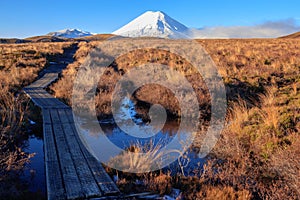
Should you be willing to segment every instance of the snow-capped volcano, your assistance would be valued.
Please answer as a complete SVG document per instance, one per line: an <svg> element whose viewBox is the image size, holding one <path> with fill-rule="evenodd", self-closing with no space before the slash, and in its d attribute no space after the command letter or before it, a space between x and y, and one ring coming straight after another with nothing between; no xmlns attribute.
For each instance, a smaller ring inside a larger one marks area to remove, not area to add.
<svg viewBox="0 0 300 200"><path fill-rule="evenodd" d="M185 26L177 21L173 19L164 13L160 11L155 12L151 11L148 11L138 17L113 33L113 34L128 37L149 37L172 38L188 38L188 35L186 35L189 29Z"/></svg>
<svg viewBox="0 0 300 200"><path fill-rule="evenodd" d="M56 37L71 38L75 38L88 36L93 35L92 33L85 31L84 31L77 29L66 29L62 30L55 32L48 33L47 35Z"/></svg>

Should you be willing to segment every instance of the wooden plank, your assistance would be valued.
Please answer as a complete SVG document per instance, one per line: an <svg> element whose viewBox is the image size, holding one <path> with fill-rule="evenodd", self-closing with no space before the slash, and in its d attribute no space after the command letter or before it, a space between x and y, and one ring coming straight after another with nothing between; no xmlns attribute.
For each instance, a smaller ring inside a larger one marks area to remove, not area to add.
<svg viewBox="0 0 300 200"><path fill-rule="evenodd" d="M116 194L120 193L120 192L116 185L109 176L106 172L102 165L96 158L92 157L90 153L86 151L85 155L86 155L87 158L86 158L89 165L99 186L100 187L103 194L106 195Z"/></svg>
<svg viewBox="0 0 300 200"><path fill-rule="evenodd" d="M42 108L51 107L47 102L47 101L46 97L49 98L51 98L56 99L54 98L50 95L42 97L40 93L41 93L42 90L38 88L33 88L35 89L28 90L26 91L27 93L30 97L33 102L38 106ZM61 105L61 107L66 105L63 104L59 104ZM59 102L57 99L56 100Z"/></svg>
<svg viewBox="0 0 300 200"><path fill-rule="evenodd" d="M58 73L47 73L46 75L45 73L45 78L43 82L41 83L40 84L41 87L44 88L45 88L56 80L58 79Z"/></svg>
<svg viewBox="0 0 300 200"><path fill-rule="evenodd" d="M43 123L44 148L45 160L45 171L46 175L47 191L47 195L49 200L61 199L65 199L65 191L63 185L62 175L61 173L57 155L53 132L51 124L47 123ZM48 110L43 110L43 121L46 122L48 121L48 117L50 117L50 114Z"/></svg>
<svg viewBox="0 0 300 200"><path fill-rule="evenodd" d="M69 122L70 123L74 123L74 120L73 113L72 109L67 109L69 110L65 110L67 118Z"/></svg>
<svg viewBox="0 0 300 200"><path fill-rule="evenodd" d="M37 90L31 90L29 94L31 99L34 103L36 105L42 108L45 106L44 102L40 99L38 94Z"/></svg>
<svg viewBox="0 0 300 200"><path fill-rule="evenodd" d="M40 85L46 81L45 79L40 79L36 81L29 86L33 88L38 88L42 86Z"/></svg>
<svg viewBox="0 0 300 200"><path fill-rule="evenodd" d="M101 196L101 192L92 173L84 156L80 148L77 140L75 136L76 132L74 134L74 130L72 128L70 123L65 123L64 122L63 127L65 134L66 139L69 146L70 151L72 158L74 161L75 168L82 186L83 192L85 195L85 197ZM60 114L60 118L62 121L62 118L66 118L66 116L64 110L61 110Z"/></svg>
<svg viewBox="0 0 300 200"><path fill-rule="evenodd" d="M61 121L59 117L57 109L50 109L51 120L53 124L59 124L60 126L61 122Z"/></svg>
<svg viewBox="0 0 300 200"><path fill-rule="evenodd" d="M59 101L51 96L50 97L44 96L39 95L41 96L39 97L43 102L45 106L50 107L57 107L64 106L62 107L66 106Z"/></svg>
<svg viewBox="0 0 300 200"><path fill-rule="evenodd" d="M66 105L57 99L52 96L44 90L40 88L36 88L34 89L28 89L24 90L26 93L36 105L42 108L68 108L70 107Z"/></svg>
<svg viewBox="0 0 300 200"><path fill-rule="evenodd" d="M61 123L63 124L67 124L68 122L68 124L71 122L69 122L66 110L66 109L58 109L58 113L60 118ZM71 110L71 108L67 109L68 110Z"/></svg>
<svg viewBox="0 0 300 200"><path fill-rule="evenodd" d="M56 170L60 168L59 163L54 161L45 161L46 178L47 192L47 199L49 200L53 200L62 199L60 200L66 199L65 189L64 189L60 171Z"/></svg>
<svg viewBox="0 0 300 200"><path fill-rule="evenodd" d="M73 117L72 110L65 110L65 111L70 123L72 123L72 128L76 134L75 133L76 138L85 157L94 176L97 182L97 183L101 190L104 195L114 194L118 194L120 192L116 185L109 176L106 172L102 165L87 149L81 140L77 132L74 122Z"/></svg>
<svg viewBox="0 0 300 200"><path fill-rule="evenodd" d="M51 124L45 124L44 122L43 126L44 136L44 143L45 151L44 149L45 156L45 160L48 161L54 161L58 162L58 159L56 150L56 146L53 133L52 126Z"/></svg>
<svg viewBox="0 0 300 200"><path fill-rule="evenodd" d="M47 109L42 109L43 119L43 124L52 124L51 118L50 115L50 111Z"/></svg>
<svg viewBox="0 0 300 200"><path fill-rule="evenodd" d="M53 82L58 79L58 73L46 73L45 75L30 85L30 87L44 88L51 84Z"/></svg>
<svg viewBox="0 0 300 200"><path fill-rule="evenodd" d="M70 107L66 105L57 99L52 96L44 90L38 90L38 94L40 99L41 99L42 102L43 100L43 106L49 108L68 108Z"/></svg>
<svg viewBox="0 0 300 200"><path fill-rule="evenodd" d="M68 199L83 198L84 198L83 190L78 177L70 152L60 121L58 114L56 110L51 110L50 113L51 113L51 117L53 124L53 128L55 139L57 146L58 156L61 166L62 175L64 184L65 185L66 195Z"/></svg>

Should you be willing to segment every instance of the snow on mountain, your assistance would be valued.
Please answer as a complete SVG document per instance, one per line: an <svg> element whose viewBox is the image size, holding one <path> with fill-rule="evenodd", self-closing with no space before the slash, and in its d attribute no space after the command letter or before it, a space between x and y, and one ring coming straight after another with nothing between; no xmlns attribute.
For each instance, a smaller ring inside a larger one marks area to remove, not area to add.
<svg viewBox="0 0 300 200"><path fill-rule="evenodd" d="M112 34L128 37L150 37L171 38L175 39L184 38L189 38L187 34L189 28L188 28L182 24L168 16L168 15L160 11L155 12L153 11L148 11L146 12L127 24L116 31Z"/></svg>
<svg viewBox="0 0 300 200"><path fill-rule="evenodd" d="M48 33L47 35L56 37L71 38L75 38L88 36L93 35L92 33L85 31L79 30L81 29L66 29L62 30L55 32Z"/></svg>

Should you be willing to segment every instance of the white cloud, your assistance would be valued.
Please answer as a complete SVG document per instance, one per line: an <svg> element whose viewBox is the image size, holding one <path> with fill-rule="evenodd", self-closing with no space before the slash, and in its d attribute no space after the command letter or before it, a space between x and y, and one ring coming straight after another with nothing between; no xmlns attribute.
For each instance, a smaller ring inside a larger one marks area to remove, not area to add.
<svg viewBox="0 0 300 200"><path fill-rule="evenodd" d="M224 27L226 26L210 27L206 27L199 29L190 29L188 35L193 38L274 38L290 34L295 32L300 31L300 26L297 25L295 19L285 19L287 20L275 21L268 21L264 23L256 25L250 26L232 26Z"/></svg>

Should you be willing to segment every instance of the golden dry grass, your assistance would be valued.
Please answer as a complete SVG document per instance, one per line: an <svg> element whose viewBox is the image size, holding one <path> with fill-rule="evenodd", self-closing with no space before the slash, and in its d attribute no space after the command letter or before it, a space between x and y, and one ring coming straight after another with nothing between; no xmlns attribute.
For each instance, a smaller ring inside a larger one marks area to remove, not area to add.
<svg viewBox="0 0 300 200"><path fill-rule="evenodd" d="M227 125L222 134L221 138L211 154L210 160L206 165L203 172L194 177L169 179L164 173L161 178L154 176L148 178L149 185L154 184L151 190L159 190L159 186L167 183L180 188L187 199L211 199L215 197L226 199L300 199L299 177L300 169L299 170L300 112L299 108L300 102L300 40L282 39L246 39L240 40L232 39L230 40L197 40L211 56L223 77L227 92L229 108L227 118ZM167 59L180 61L166 53L157 54L151 51L152 57L142 52L134 52L118 59L115 64L107 69L107 76L99 85L99 91L96 98L102 97L97 103L99 115L107 115L111 114L110 105L110 96L115 82L129 69L144 62L161 61ZM70 103L74 78L80 65L91 50L96 47L101 41L81 42L75 56L77 62L69 64L67 68L63 73L61 79L51 87L56 96ZM155 98L149 91L154 88L143 87L136 95L137 100L150 104L159 103L176 113L176 101L171 98L167 91L155 87L157 93L167 95L167 98ZM202 85L197 75L193 76L193 71L188 71L189 67L183 62L173 62L168 60L163 63L179 70L185 71L190 80L196 87ZM207 101L207 94L198 92L198 97L204 105Z"/></svg>
<svg viewBox="0 0 300 200"><path fill-rule="evenodd" d="M63 53L63 48L69 47L71 43L27 43L25 44L0 44L0 123L0 196L4 199L8 199L21 198L22 194L18 184L18 176L23 170L25 165L33 154L25 153L23 148L24 144L24 140L28 137L27 132L26 124L28 124L28 115L32 112L28 109L29 99L19 91L25 86L29 84L35 80L42 69L46 67L48 63L58 55Z"/></svg>
<svg viewBox="0 0 300 200"><path fill-rule="evenodd" d="M120 57L106 69L98 84L98 90L96 94L96 106L97 112L100 117L104 117L111 116L111 107L110 105L112 94L115 88L116 84L126 72L135 67L144 64L145 62L156 63L166 65L183 74L191 84L196 93L199 103L199 107L208 108L208 103L210 99L208 92L200 74L195 71L195 70L187 61L183 60L178 56L165 51L158 51L154 49L149 49L147 50L136 50ZM137 103L141 104L139 111L143 114L147 112L151 104L160 104L166 108L169 115L178 117L180 114L180 110L178 101L170 90L158 85L153 84L138 89L133 98ZM83 42L79 44L79 49L75 56L77 62L70 64L63 73L61 79L50 88L54 91L56 97L60 98L70 104L73 87L73 82L79 67L84 61L91 49L96 48L99 42L93 42L87 43ZM177 83L177 87L184 87L179 81L174 79L173 75L166 74L167 78L173 83ZM90 85L87 81L91 80L87 71L84 77L79 77L82 79L81 84ZM157 78L161 80L166 78L160 74L157 74ZM190 94L186 93L186 99ZM60 86L64 84L64 88ZM87 107L86 109L92 109ZM87 106L86 104L82 106Z"/></svg>
<svg viewBox="0 0 300 200"><path fill-rule="evenodd" d="M27 43L25 44L0 44L0 77L2 85L6 85L10 87L17 87L14 89L19 89L27 85L35 80L39 72L48 64L51 59L55 59L55 55L62 54L64 48L70 47L71 43Z"/></svg>

